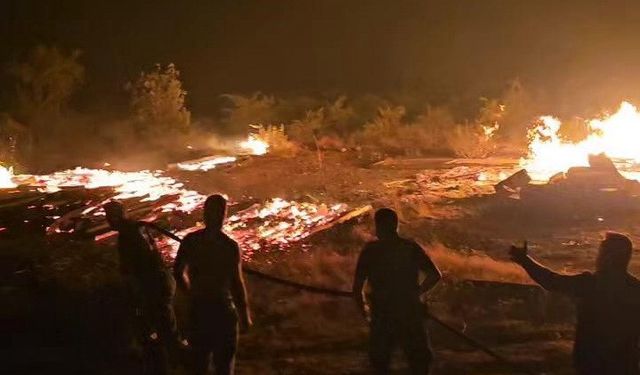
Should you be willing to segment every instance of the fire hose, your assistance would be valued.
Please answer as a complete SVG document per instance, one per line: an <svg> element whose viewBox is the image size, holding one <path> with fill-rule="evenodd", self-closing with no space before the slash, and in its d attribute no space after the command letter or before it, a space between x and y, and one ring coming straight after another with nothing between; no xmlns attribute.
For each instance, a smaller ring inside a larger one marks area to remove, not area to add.
<svg viewBox="0 0 640 375"><path fill-rule="evenodd" d="M512 362L508 359L474 338L471 337L452 326L431 313L425 310L424 314L426 318L432 321L452 334L461 339L471 346L483 352L517 373L532 375L537 374L532 371ZM311 293L320 294L335 297L352 298L353 294L352 292L304 284L274 276L248 267L243 266L244 273L254 276L272 283ZM180 243L183 239L168 230L161 227L151 224L151 227L166 236Z"/></svg>

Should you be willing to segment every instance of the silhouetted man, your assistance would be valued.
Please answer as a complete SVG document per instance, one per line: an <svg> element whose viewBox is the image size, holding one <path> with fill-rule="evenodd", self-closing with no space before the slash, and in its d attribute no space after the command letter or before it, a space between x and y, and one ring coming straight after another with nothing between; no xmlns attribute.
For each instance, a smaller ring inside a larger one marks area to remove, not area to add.
<svg viewBox="0 0 640 375"><path fill-rule="evenodd" d="M104 205L107 221L112 229L118 232L118 248L120 268L134 299L137 308L141 308L145 327L144 331L143 343L149 343L158 339L162 347L161 357L155 359L151 372L160 373L167 373L167 353L176 361L180 344L173 307L173 298L175 291L175 283L169 271L165 266L154 241L149 232L149 223L131 220L126 217L124 207L118 202L113 201Z"/></svg>
<svg viewBox="0 0 640 375"><path fill-rule="evenodd" d="M222 228L226 215L226 199L220 195L212 195L205 200L204 213L205 229L189 234L183 241L177 254L174 272L178 285L189 291L191 299L191 316L192 330L190 340L194 356L194 373L205 374L209 368L211 354L217 375L233 374L234 362L238 338L238 319L241 331L246 331L252 324L247 302L245 286L242 275L241 256L238 244L223 232Z"/></svg>
<svg viewBox="0 0 640 375"><path fill-rule="evenodd" d="M367 243L359 256L353 289L354 297L363 314L367 316L367 311L363 290L367 281L371 289L370 302L370 360L376 374L388 374L392 354L397 344L402 348L408 361L412 374L428 374L432 355L424 318L424 307L420 298L441 280L441 273L419 245L412 240L400 237L397 232L398 220L397 214L392 209L382 208L375 213L376 233L378 240ZM419 282L420 272L424 275L423 281Z"/></svg>
<svg viewBox="0 0 640 375"><path fill-rule="evenodd" d="M526 243L522 248L511 246L510 253L512 260L522 266L531 278L547 290L562 293L574 298L577 306L577 318L574 351L574 365L579 375L636 375L640 374L638 348L640 333L640 281L628 274L627 269L632 251L632 243L628 237L618 233L608 232L600 245L596 263L596 271L573 275L564 275L553 272L529 257Z"/></svg>

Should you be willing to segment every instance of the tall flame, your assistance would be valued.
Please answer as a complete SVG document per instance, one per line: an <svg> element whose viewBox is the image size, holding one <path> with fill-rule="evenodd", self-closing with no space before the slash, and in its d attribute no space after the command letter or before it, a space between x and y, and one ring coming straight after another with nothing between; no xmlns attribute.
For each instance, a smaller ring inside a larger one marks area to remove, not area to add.
<svg viewBox="0 0 640 375"><path fill-rule="evenodd" d="M529 135L530 139L528 156L520 161L521 166L526 169L534 180L545 181L555 174L567 171L571 166L589 166L588 158L589 154L598 154L603 153L612 159L622 174L630 178L635 178L631 166L640 163L640 113L635 106L627 102L623 102L616 113L600 118L592 119L586 122L590 134L582 141L574 143L562 139L559 135L561 124L560 120L549 116L541 117L540 125L530 131Z"/></svg>

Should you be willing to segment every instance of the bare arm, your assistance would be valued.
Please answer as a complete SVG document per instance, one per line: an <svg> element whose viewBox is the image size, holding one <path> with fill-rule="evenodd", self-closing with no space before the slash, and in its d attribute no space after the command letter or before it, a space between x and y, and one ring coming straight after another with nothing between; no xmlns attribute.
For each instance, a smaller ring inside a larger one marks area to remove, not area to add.
<svg viewBox="0 0 640 375"><path fill-rule="evenodd" d="M442 274L438 268L420 246L418 246L419 266L421 271L424 273L425 277L420 286L420 295L424 294L431 290L442 278Z"/></svg>
<svg viewBox="0 0 640 375"><path fill-rule="evenodd" d="M527 243L521 248L512 246L510 250L510 254L513 261L521 266L533 280L545 289L550 291L559 292L574 296L579 293L581 277L583 275L562 275L544 266L528 255Z"/></svg>
<svg viewBox="0 0 640 375"><path fill-rule="evenodd" d="M173 274L176 284L179 288L183 290L187 290L191 287L188 279L186 275L186 270L188 266L188 259L187 255L189 246L189 242L188 238L184 238L186 239L181 243L176 256L173 269Z"/></svg>
<svg viewBox="0 0 640 375"><path fill-rule="evenodd" d="M364 294L364 286L368 276L367 273L365 258L366 258L365 251L366 253L366 247L360 254L357 263L352 291L353 297L356 303L359 310L362 314L366 316L366 312Z"/></svg>
<svg viewBox="0 0 640 375"><path fill-rule="evenodd" d="M232 279L231 291L234 302L239 314L241 328L245 331L252 326L252 320L248 305L246 288L243 276L241 261L238 261L238 265L235 269Z"/></svg>

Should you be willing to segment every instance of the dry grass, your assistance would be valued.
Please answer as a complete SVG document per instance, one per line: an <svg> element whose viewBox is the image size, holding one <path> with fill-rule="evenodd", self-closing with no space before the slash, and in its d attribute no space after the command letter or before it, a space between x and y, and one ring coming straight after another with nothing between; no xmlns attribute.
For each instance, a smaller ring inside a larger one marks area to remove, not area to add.
<svg viewBox="0 0 640 375"><path fill-rule="evenodd" d="M532 284L531 280L521 268L513 263L504 262L493 259L482 253L478 253L462 254L447 248L441 244L435 244L427 247L430 257L446 275L448 277L454 280L482 280L508 282L527 284Z"/></svg>

